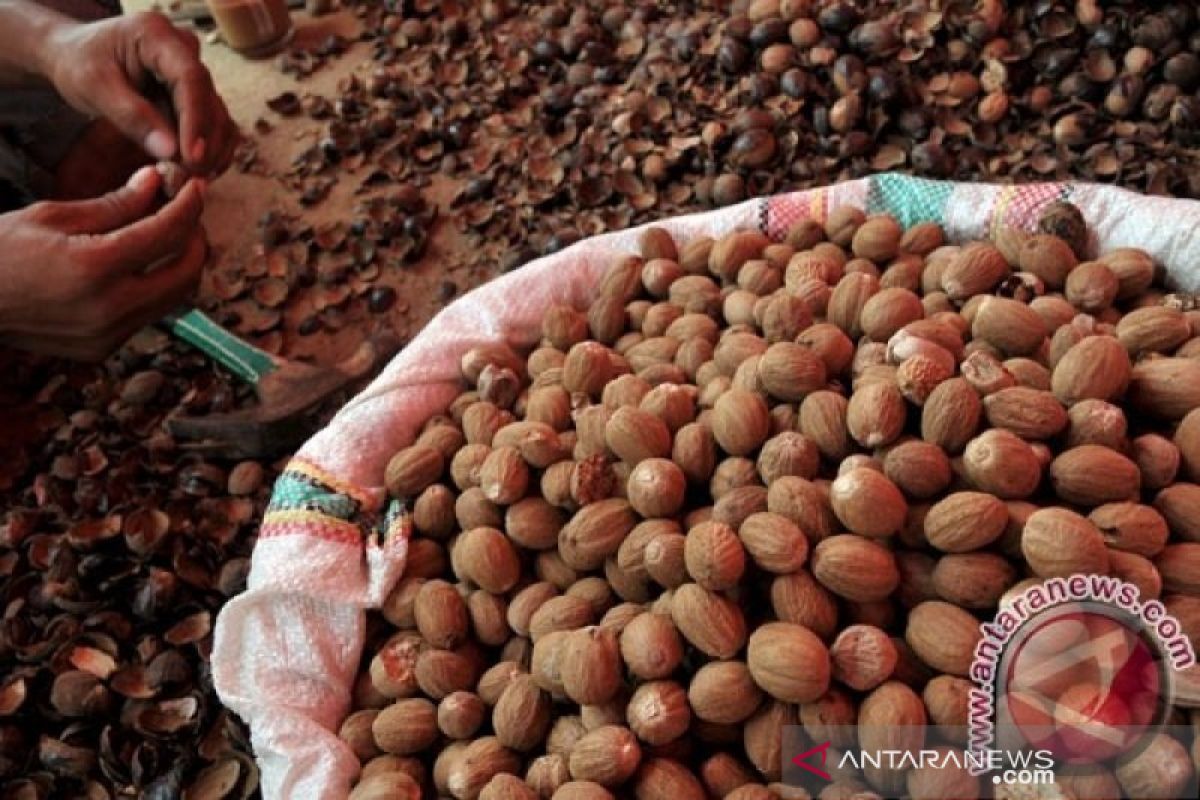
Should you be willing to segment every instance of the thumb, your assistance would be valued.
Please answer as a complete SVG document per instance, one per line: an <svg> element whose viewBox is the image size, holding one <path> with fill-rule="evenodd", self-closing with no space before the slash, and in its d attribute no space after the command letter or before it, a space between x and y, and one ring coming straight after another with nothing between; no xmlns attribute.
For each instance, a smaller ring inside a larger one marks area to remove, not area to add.
<svg viewBox="0 0 1200 800"><path fill-rule="evenodd" d="M161 179L154 167L144 167L137 170L123 186L98 198L61 204L71 208L70 221L64 226L68 234L102 234L124 227L151 214L158 204Z"/></svg>

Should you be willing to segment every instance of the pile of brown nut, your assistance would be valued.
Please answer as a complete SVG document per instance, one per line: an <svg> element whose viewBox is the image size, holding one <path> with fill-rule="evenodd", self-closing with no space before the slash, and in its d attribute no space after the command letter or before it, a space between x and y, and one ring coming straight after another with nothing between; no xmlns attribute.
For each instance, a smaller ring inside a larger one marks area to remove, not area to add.
<svg viewBox="0 0 1200 800"><path fill-rule="evenodd" d="M797 796L781 780L781 725L800 724L818 742L833 725L966 724L968 676L979 627L1007 597L1049 577L1085 572L1116 575L1163 603L1200 642L1200 485L1200 377L1200 312L1156 285L1156 265L1144 251L1119 248L1088 261L1086 229L1075 207L1057 203L1042 218L1043 233L1003 230L996 240L949 245L937 223L903 228L891 217L842 206L822 225L804 220L777 243L755 230L676 243L662 228L645 230L639 255L616 256L587 309L549 308L538 347L523 358L502 346L475 348L461 362L467 389L386 467L386 485L407 507L414 528L406 570L373 625L352 712L339 733L364 764L353 798L416 797L423 791L459 798L677 798ZM955 769L871 775L874 787L924 797L975 797L976 778ZM1122 767L1087 779L1134 796L1170 796L1179 772ZM1138 759L1193 759L1165 736ZM838 781L829 794L869 788Z"/></svg>
<svg viewBox="0 0 1200 800"><path fill-rule="evenodd" d="M253 461L219 464L174 441L160 426L168 414L199 415L229 411L250 391L215 373L204 355L172 344L165 333L148 328L104 366L76 364L0 351L5 380L0 399L0 586L4 610L0 626L0 798L188 797L197 800L251 796L259 783L245 727L217 701L208 672L214 617L226 599L244 590L256 525L266 506L274 469Z"/></svg>

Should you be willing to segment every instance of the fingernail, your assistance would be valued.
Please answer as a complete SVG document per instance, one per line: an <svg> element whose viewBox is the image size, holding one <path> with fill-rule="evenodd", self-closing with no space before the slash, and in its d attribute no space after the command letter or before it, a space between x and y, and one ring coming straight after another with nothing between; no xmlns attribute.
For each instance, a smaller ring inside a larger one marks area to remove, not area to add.
<svg viewBox="0 0 1200 800"><path fill-rule="evenodd" d="M144 143L144 149L150 154L156 158L162 160L170 159L173 154L174 146L172 138L169 134L161 130L155 130L146 136Z"/></svg>
<svg viewBox="0 0 1200 800"><path fill-rule="evenodd" d="M193 146L191 156L193 163L200 163L204 158L206 150L206 140L200 137Z"/></svg>
<svg viewBox="0 0 1200 800"><path fill-rule="evenodd" d="M152 166L146 166L138 169L131 175L126 185L134 190L143 188L150 182L155 180L157 176L156 169Z"/></svg>

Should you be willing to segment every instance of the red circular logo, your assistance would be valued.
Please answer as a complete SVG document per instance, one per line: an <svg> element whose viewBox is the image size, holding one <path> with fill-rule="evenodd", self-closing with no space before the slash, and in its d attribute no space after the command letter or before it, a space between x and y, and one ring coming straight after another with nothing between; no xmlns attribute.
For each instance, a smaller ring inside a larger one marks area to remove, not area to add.
<svg viewBox="0 0 1200 800"><path fill-rule="evenodd" d="M1017 732L1027 746L1050 751L1061 764L1101 763L1129 751L1162 723L1168 708L1162 658L1132 618L1113 608L1090 603L1075 603L1049 610L1029 622L1015 637L1006 651L998 689L1001 732Z"/></svg>

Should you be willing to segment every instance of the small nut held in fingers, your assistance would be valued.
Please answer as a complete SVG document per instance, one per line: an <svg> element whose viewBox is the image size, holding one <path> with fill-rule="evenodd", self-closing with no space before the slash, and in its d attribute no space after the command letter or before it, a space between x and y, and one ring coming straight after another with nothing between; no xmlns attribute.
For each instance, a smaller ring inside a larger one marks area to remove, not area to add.
<svg viewBox="0 0 1200 800"><path fill-rule="evenodd" d="M156 162L155 168L161 179L161 192L168 199L173 199L184 187L190 176L188 170L178 163L165 161Z"/></svg>

